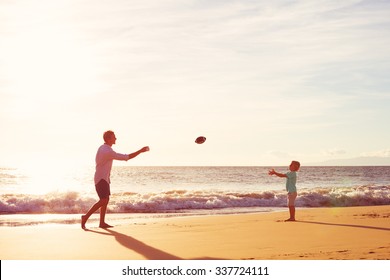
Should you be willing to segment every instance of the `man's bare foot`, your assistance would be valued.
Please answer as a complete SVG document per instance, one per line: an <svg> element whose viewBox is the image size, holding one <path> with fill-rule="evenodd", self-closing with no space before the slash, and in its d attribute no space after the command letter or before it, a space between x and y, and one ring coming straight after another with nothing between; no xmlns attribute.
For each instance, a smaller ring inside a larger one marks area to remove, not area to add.
<svg viewBox="0 0 390 280"><path fill-rule="evenodd" d="M114 227L108 224L104 223L105 224L100 224L99 227L102 228L110 228Z"/></svg>
<svg viewBox="0 0 390 280"><path fill-rule="evenodd" d="M287 222L297 221L295 219L291 218L288 219L284 221Z"/></svg>
<svg viewBox="0 0 390 280"><path fill-rule="evenodd" d="M87 220L86 219L85 215L82 215L81 218L81 227L82 229L86 229L85 225Z"/></svg>

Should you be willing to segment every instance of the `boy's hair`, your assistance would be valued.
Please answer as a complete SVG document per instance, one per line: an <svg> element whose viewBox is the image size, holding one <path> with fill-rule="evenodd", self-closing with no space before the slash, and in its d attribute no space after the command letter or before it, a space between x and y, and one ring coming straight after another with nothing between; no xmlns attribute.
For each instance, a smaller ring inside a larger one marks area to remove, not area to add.
<svg viewBox="0 0 390 280"><path fill-rule="evenodd" d="M103 138L106 143L114 134L114 132L110 130L109 130L105 132L104 131Z"/></svg>
<svg viewBox="0 0 390 280"><path fill-rule="evenodd" d="M296 161L293 161L291 162L297 166L297 170L299 170L300 166L300 162Z"/></svg>

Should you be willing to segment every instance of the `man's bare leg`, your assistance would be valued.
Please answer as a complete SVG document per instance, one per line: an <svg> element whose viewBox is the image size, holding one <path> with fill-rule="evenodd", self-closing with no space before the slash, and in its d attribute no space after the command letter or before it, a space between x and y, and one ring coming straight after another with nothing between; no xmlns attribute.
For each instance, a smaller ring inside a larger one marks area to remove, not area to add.
<svg viewBox="0 0 390 280"><path fill-rule="evenodd" d="M105 204L107 208L108 199L100 199L99 201L95 203L87 213L87 214L81 216L81 225L82 229L85 229L86 227L85 225L90 216L94 213ZM107 200L107 202L104 201Z"/></svg>
<svg viewBox="0 0 390 280"><path fill-rule="evenodd" d="M102 199L102 201L103 205L101 206L100 213L100 222L99 227L102 228L109 228L114 227L110 225L106 223L105 222L105 218L107 207L109 200L109 198L105 198L107 199Z"/></svg>

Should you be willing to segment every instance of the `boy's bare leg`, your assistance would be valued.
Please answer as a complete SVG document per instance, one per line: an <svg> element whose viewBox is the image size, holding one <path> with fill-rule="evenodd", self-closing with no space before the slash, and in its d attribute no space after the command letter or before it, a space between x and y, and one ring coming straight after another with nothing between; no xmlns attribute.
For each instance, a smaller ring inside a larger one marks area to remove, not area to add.
<svg viewBox="0 0 390 280"><path fill-rule="evenodd" d="M289 208L290 218L287 220L285 221L295 221L295 206L289 206Z"/></svg>

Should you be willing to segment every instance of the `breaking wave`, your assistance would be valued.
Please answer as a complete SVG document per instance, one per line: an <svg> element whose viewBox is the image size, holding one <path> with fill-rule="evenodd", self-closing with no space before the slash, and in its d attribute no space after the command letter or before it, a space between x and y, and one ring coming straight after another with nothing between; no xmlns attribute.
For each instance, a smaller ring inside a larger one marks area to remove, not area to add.
<svg viewBox="0 0 390 280"><path fill-rule="evenodd" d="M173 190L168 192L142 194L129 192L113 194L110 199L108 213L162 213L179 211L204 210L249 207L286 207L286 195L285 191L238 192ZM71 214L84 213L96 202L96 198L88 197L83 197L77 192L67 192L65 193L50 193L45 195L15 194L4 194L0 196L0 213L7 214L27 213L32 214L52 213L57 214ZM339 207L385 205L390 205L390 186L358 186L360 187L300 189L295 206L300 207Z"/></svg>

